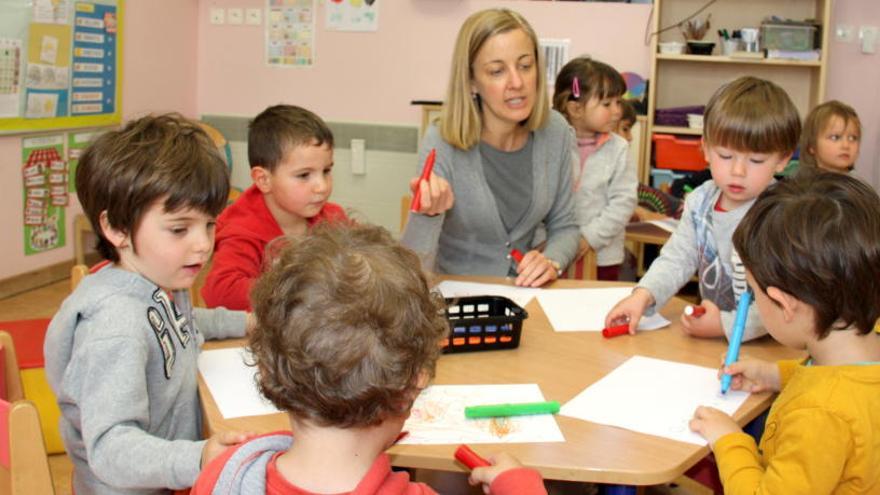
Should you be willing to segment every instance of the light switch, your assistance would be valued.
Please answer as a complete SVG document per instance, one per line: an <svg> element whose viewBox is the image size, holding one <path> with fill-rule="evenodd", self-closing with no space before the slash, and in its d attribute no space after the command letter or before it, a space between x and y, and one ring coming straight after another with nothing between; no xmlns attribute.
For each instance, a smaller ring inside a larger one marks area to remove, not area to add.
<svg viewBox="0 0 880 495"><path fill-rule="evenodd" d="M248 8L245 12L245 21L247 25L260 25L262 21L262 10L258 8Z"/></svg>
<svg viewBox="0 0 880 495"><path fill-rule="evenodd" d="M243 22L243 10L240 8L229 8L227 11L227 18L228 24L235 25L241 25Z"/></svg>
<svg viewBox="0 0 880 495"><path fill-rule="evenodd" d="M860 28L859 35L862 53L871 54L875 53L878 34L878 27L874 26L861 26Z"/></svg>
<svg viewBox="0 0 880 495"><path fill-rule="evenodd" d="M210 8L210 23L217 25L225 24L225 9L221 8Z"/></svg>
<svg viewBox="0 0 880 495"><path fill-rule="evenodd" d="M350 144L351 150L351 169L353 175L366 175L365 152L365 139L352 139Z"/></svg>

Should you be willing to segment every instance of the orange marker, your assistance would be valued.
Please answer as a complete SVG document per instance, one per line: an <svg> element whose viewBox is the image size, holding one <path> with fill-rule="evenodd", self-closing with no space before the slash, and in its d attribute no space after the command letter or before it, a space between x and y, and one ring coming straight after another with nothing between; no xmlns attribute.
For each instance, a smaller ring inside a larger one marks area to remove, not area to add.
<svg viewBox="0 0 880 495"><path fill-rule="evenodd" d="M432 149L427 156L417 187L413 196L410 208L411 212L417 212L420 205L420 185L422 181L429 180L431 174L432 174L436 156L436 149Z"/></svg>
<svg viewBox="0 0 880 495"><path fill-rule="evenodd" d="M703 315L706 311L705 307L698 305L687 305L684 310L684 314L691 317L699 317Z"/></svg>

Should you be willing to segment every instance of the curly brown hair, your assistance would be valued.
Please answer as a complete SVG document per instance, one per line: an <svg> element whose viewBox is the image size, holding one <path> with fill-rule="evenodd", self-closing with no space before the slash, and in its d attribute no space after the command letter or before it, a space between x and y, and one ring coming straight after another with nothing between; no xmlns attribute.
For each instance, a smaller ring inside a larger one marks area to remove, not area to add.
<svg viewBox="0 0 880 495"><path fill-rule="evenodd" d="M772 285L812 307L815 313L816 335L823 339L833 330L855 326L862 335L871 332L880 314L880 232L880 198L872 188L858 179L845 175L808 169L775 184L763 192L739 224L733 236L733 243L743 262L763 292Z"/></svg>
<svg viewBox="0 0 880 495"><path fill-rule="evenodd" d="M385 229L376 226L329 224L317 226L304 236L284 248L268 271L258 279L252 292L253 308L257 323L250 337L250 346L257 369L260 391L278 408L318 426L346 428L374 426L389 418L406 412L417 394L420 376L426 373L432 377L440 351L439 340L448 334L442 298L432 293L417 255L395 241Z"/></svg>
<svg viewBox="0 0 880 495"><path fill-rule="evenodd" d="M121 129L104 133L86 149L79 161L76 172L77 195L97 237L97 249L102 257L115 262L120 259L116 248L105 238L100 223L100 215L106 210L109 226L134 237L144 214L158 200L164 200L164 210L169 213L182 208L194 208L215 218L226 205L229 191L229 171L214 143L197 123L175 113L160 115L150 115L129 122Z"/></svg>

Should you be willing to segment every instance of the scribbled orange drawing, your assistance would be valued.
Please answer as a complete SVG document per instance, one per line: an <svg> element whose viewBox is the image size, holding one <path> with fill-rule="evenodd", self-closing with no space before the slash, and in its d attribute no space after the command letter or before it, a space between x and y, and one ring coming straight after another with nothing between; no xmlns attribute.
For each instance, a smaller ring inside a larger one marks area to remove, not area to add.
<svg viewBox="0 0 880 495"><path fill-rule="evenodd" d="M516 428L510 418L504 417L495 417L497 418L492 418L489 424L489 432L498 438L503 438L513 432Z"/></svg>

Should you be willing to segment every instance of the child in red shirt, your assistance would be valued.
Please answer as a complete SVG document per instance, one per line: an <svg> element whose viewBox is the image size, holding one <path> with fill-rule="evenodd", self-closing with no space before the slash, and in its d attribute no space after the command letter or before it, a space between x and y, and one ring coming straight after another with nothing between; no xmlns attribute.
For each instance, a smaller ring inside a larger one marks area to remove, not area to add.
<svg viewBox="0 0 880 495"><path fill-rule="evenodd" d="M253 183L236 202L226 208L217 221L215 246L211 269L202 288L202 295L208 307L223 306L230 309L250 309L249 293L254 281L262 271L268 243L276 238L303 234L314 224L324 221L346 220L346 214L340 206L327 200L332 192L333 135L321 118L306 109L290 105L276 105L266 109L249 124L248 153Z"/></svg>

